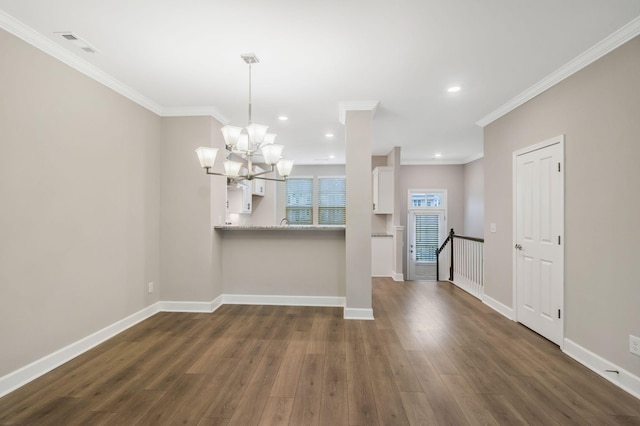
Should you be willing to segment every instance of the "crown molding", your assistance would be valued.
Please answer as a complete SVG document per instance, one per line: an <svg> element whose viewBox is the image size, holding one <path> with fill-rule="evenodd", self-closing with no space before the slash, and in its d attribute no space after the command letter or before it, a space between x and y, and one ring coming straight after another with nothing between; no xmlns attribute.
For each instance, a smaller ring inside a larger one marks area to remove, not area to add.
<svg viewBox="0 0 640 426"><path fill-rule="evenodd" d="M460 160L401 160L400 165L405 166L405 165L409 166L420 165L461 165L465 163Z"/></svg>
<svg viewBox="0 0 640 426"><path fill-rule="evenodd" d="M159 114L164 117L174 117L197 116L211 116L224 125L229 124L230 120L228 119L214 107L165 107L167 108L162 108Z"/></svg>
<svg viewBox="0 0 640 426"><path fill-rule="evenodd" d="M640 16L633 20L578 56L568 63L520 94L505 104L476 122L477 126L484 127L518 107L600 58L640 34Z"/></svg>
<svg viewBox="0 0 640 426"><path fill-rule="evenodd" d="M482 152L477 154L466 158L467 159L463 160L463 164L467 164L482 158L484 157L484 153Z"/></svg>
<svg viewBox="0 0 640 426"><path fill-rule="evenodd" d="M400 164L404 166L405 165L462 165L467 164L476 160L483 158L483 153L477 154L462 160L401 160Z"/></svg>
<svg viewBox="0 0 640 426"><path fill-rule="evenodd" d="M372 117L375 113L379 104L379 101L345 101L339 103L339 120L341 124L345 124L346 111L372 111Z"/></svg>
<svg viewBox="0 0 640 426"><path fill-rule="evenodd" d="M0 10L0 27L10 33L71 67L145 108L159 115L162 109L159 105L91 64L80 58L74 55L51 40L4 12Z"/></svg>

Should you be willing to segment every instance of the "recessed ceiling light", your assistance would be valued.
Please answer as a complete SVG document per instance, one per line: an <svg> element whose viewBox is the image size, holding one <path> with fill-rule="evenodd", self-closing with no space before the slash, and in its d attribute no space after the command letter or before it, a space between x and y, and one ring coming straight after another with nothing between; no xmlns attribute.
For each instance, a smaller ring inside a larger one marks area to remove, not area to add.
<svg viewBox="0 0 640 426"><path fill-rule="evenodd" d="M452 86L448 88L447 91L451 93L459 92L461 89L461 87L459 86Z"/></svg>
<svg viewBox="0 0 640 426"><path fill-rule="evenodd" d="M330 154L329 159L334 159L335 157L335 155L331 155Z"/></svg>
<svg viewBox="0 0 640 426"><path fill-rule="evenodd" d="M442 156L442 154L438 152L434 154L434 158L441 158Z"/></svg>
<svg viewBox="0 0 640 426"><path fill-rule="evenodd" d="M282 115L277 118L281 121L287 121L288 119L288 117L284 115Z"/></svg>
<svg viewBox="0 0 640 426"><path fill-rule="evenodd" d="M332 133L326 133L325 136L327 138L333 138L334 136L334 134Z"/></svg>

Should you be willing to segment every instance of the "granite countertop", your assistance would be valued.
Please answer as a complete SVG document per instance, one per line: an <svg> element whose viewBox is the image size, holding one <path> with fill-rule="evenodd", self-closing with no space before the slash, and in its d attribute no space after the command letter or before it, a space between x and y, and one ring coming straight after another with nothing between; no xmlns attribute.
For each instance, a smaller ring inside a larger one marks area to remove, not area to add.
<svg viewBox="0 0 640 426"><path fill-rule="evenodd" d="M215 226L213 229L227 231L344 231L346 226L334 225L282 225L260 226L238 225L225 225L223 226Z"/></svg>
<svg viewBox="0 0 640 426"><path fill-rule="evenodd" d="M373 233L371 236L375 238L382 237L393 237L393 235L384 233Z"/></svg>

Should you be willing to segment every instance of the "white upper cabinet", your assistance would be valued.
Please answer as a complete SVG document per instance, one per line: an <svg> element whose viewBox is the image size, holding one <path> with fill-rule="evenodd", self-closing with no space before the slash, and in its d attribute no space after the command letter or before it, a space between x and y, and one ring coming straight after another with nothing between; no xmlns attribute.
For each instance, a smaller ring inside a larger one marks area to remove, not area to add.
<svg viewBox="0 0 640 426"><path fill-rule="evenodd" d="M376 214L393 214L394 198L393 167L376 167L373 171L373 212Z"/></svg>
<svg viewBox="0 0 640 426"><path fill-rule="evenodd" d="M255 179L251 181L252 190L252 194L255 195L259 196L263 196L265 195L266 187L266 181L261 179ZM263 171L264 170L256 166L255 169L258 173Z"/></svg>
<svg viewBox="0 0 640 426"><path fill-rule="evenodd" d="M252 213L252 192L250 186L243 184L237 184L237 186L227 186L227 203L228 213Z"/></svg>

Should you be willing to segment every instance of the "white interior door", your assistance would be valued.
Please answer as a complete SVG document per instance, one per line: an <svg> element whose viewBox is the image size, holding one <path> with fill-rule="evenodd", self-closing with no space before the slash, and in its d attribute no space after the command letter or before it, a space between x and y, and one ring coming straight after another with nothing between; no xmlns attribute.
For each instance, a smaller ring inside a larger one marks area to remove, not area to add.
<svg viewBox="0 0 640 426"><path fill-rule="evenodd" d="M515 244L514 242L516 319L520 322L558 345L562 345L563 333L564 255L563 244L564 200L563 142L562 137L550 141L550 145L540 147L531 151L514 154L515 166Z"/></svg>
<svg viewBox="0 0 640 426"><path fill-rule="evenodd" d="M444 212L440 211L411 211L408 218L409 236L407 257L408 269L408 279L420 281L424 280L431 281L436 281L436 251L443 240L443 233L446 228Z"/></svg>

